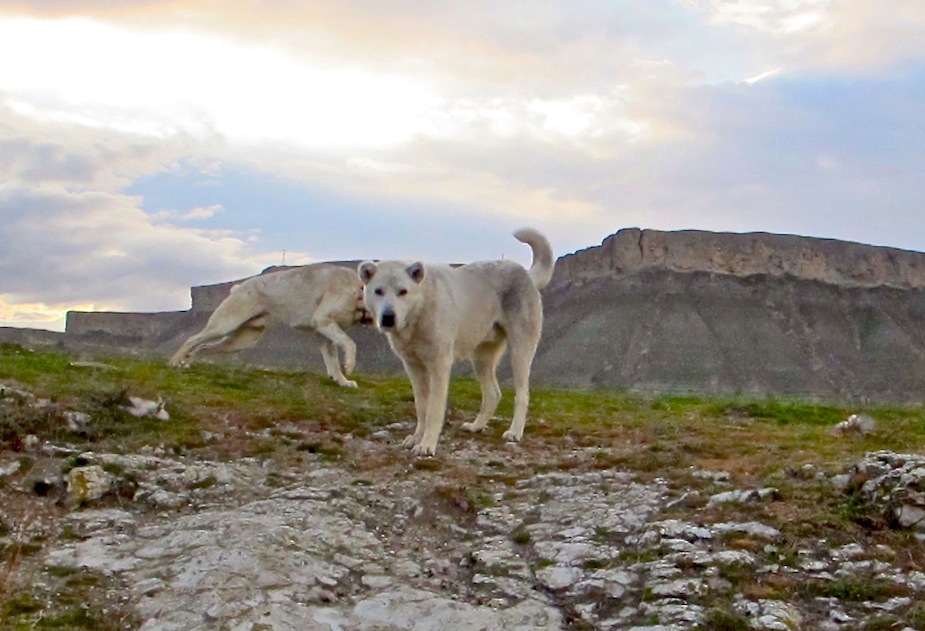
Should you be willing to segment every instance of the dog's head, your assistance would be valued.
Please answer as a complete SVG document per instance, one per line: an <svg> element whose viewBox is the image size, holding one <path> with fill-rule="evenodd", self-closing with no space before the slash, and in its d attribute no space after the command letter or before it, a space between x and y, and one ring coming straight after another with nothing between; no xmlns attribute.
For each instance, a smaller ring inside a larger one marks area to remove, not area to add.
<svg viewBox="0 0 925 631"><path fill-rule="evenodd" d="M412 318L422 300L421 285L425 276L425 269L421 261L409 264L399 261L385 261L377 263L366 261L358 266L358 275L365 286L364 293L364 301L366 308L372 315L377 327L384 332L398 331L405 327Z"/></svg>

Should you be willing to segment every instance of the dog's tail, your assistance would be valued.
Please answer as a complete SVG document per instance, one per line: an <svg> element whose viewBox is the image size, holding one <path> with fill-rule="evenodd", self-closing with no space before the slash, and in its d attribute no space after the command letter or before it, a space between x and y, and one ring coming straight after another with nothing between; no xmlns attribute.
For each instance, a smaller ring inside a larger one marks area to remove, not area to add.
<svg viewBox="0 0 925 631"><path fill-rule="evenodd" d="M533 253L533 260L528 272L537 289L541 289L549 283L552 277L555 263L555 257L551 246L546 237L536 230L531 228L524 228L513 233L516 239L530 246Z"/></svg>

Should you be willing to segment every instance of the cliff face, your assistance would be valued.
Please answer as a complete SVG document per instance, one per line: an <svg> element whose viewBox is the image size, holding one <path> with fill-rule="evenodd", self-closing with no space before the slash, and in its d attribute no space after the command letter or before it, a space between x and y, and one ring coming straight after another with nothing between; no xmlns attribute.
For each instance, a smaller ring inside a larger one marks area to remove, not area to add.
<svg viewBox="0 0 925 631"><path fill-rule="evenodd" d="M786 276L840 285L908 287L925 287L925 254L917 252L832 240L763 233L734 234L693 231L665 232L632 228L622 230L606 238L601 244L563 257L558 261L552 286L630 273L647 268L656 268L679 272L711 272L743 277L755 275Z"/></svg>
<svg viewBox="0 0 925 631"><path fill-rule="evenodd" d="M705 272L681 272L653 268L558 288L547 294L544 334L534 367L534 376L541 381L614 387L647 392L686 392L720 394L783 395L850 401L919 401L925 399L925 288L906 289L839 285L766 274L743 277Z"/></svg>
<svg viewBox="0 0 925 631"><path fill-rule="evenodd" d="M925 253L785 235L708 233L699 231L663 232L627 228L609 237L600 245L561 258L545 298L546 322L534 372L538 379L654 392L683 391L724 394L789 395L845 400L921 401L925 394Z"/></svg>

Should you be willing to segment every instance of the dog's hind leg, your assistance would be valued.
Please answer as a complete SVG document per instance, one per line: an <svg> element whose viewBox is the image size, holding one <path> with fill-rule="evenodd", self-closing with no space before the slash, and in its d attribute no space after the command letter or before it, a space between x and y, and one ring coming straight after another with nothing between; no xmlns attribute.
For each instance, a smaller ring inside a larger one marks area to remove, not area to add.
<svg viewBox="0 0 925 631"><path fill-rule="evenodd" d="M202 332L189 338L173 356L168 363L173 366L189 364L202 352L235 352L253 346L263 334L266 324L264 316L259 316L231 330L211 325L211 321Z"/></svg>
<svg viewBox="0 0 925 631"><path fill-rule="evenodd" d="M510 338L511 348L511 365L515 392L514 411L511 426L503 435L505 441L518 442L522 437L526 421L529 404L529 382L531 366L539 340L539 335L532 337L525 337L518 339Z"/></svg>
<svg viewBox="0 0 925 631"><path fill-rule="evenodd" d="M181 346L168 361L169 365L174 367L188 364L192 362L199 351L197 344L196 336L192 336L184 342Z"/></svg>
<svg viewBox="0 0 925 631"><path fill-rule="evenodd" d="M266 326L266 320L262 317L258 317L241 326L223 339L216 343L208 346L209 351L227 353L236 352L254 346L264 333Z"/></svg>
<svg viewBox="0 0 925 631"><path fill-rule="evenodd" d="M267 316L256 301L250 288L242 285L232 289L230 294L219 305L211 315L202 331L190 337L170 359L169 364L175 366L191 363L197 355L204 351L215 352L232 352L253 346L263 333L267 323Z"/></svg>
<svg viewBox="0 0 925 631"><path fill-rule="evenodd" d="M325 343L322 347L322 352L328 373L339 385L346 387L357 387L356 383L347 379L343 373L350 374L356 366L356 346L352 339L332 320L326 320L315 326L314 330L325 339ZM337 353L338 348L344 353L344 368L342 373ZM328 363L333 355L333 364Z"/></svg>
<svg viewBox="0 0 925 631"><path fill-rule="evenodd" d="M325 339L321 346L321 351L327 373L337 384L343 387L358 388L356 381L348 380L344 375L341 369L338 356L337 347L333 341Z"/></svg>
<svg viewBox="0 0 925 631"><path fill-rule="evenodd" d="M462 424L462 428L473 432L483 430L495 412L501 399L501 390L498 383L496 373L497 367L506 347L505 342L494 344L482 344L476 349L473 359L473 366L479 379L482 398L480 410L474 422Z"/></svg>

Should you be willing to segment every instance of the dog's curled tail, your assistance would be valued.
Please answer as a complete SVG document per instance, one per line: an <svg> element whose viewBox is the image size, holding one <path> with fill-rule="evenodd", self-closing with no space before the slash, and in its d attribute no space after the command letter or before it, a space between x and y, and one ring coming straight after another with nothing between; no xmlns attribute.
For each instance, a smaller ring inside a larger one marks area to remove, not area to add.
<svg viewBox="0 0 925 631"><path fill-rule="evenodd" d="M555 257L551 246L546 237L536 230L531 228L523 228L513 233L516 239L530 246L533 254L533 260L528 272L537 289L541 289L549 283L552 277L555 263Z"/></svg>

